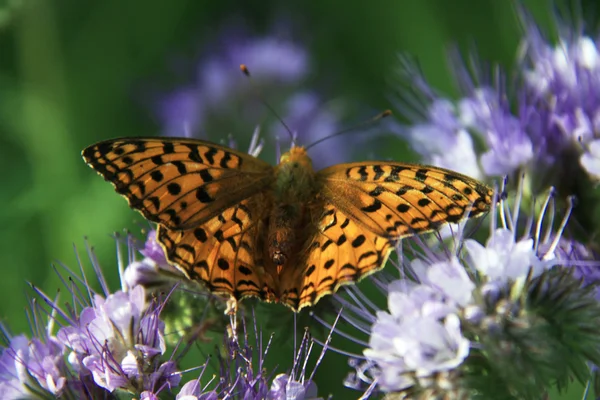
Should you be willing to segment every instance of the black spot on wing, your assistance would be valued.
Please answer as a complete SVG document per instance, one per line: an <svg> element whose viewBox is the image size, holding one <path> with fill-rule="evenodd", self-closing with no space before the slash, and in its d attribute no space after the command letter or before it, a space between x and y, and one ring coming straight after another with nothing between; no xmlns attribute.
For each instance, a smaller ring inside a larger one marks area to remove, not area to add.
<svg viewBox="0 0 600 400"><path fill-rule="evenodd" d="M204 187L199 187L196 191L196 199L202 203L209 203L214 201L214 199L210 197L210 196Z"/></svg>
<svg viewBox="0 0 600 400"><path fill-rule="evenodd" d="M380 165L374 165L373 168L373 170L375 173L373 180L377 181L383 176L385 171L383 169Z"/></svg>
<svg viewBox="0 0 600 400"><path fill-rule="evenodd" d="M163 145L163 152L166 154L171 154L175 152L175 149L173 143L169 142L164 142Z"/></svg>
<svg viewBox="0 0 600 400"><path fill-rule="evenodd" d="M379 200L375 199L374 199L373 203L368 206L362 207L361 210L369 213L374 212L382 208L382 204Z"/></svg>
<svg viewBox="0 0 600 400"><path fill-rule="evenodd" d="M427 178L428 170L426 169L420 169L415 172L415 180L419 181L420 182L425 182L426 178Z"/></svg>
<svg viewBox="0 0 600 400"><path fill-rule="evenodd" d="M155 170L153 171L152 171L150 175L153 181L154 180L156 182L161 182L164 178L164 176L161 171Z"/></svg>
<svg viewBox="0 0 600 400"><path fill-rule="evenodd" d="M357 236L352 242L352 246L355 248L357 248L361 246L365 241L366 240L365 236L361 234L362 235Z"/></svg>
<svg viewBox="0 0 600 400"><path fill-rule="evenodd" d="M423 199L419 199L417 203L420 207L424 207L428 206L431 202L431 200L427 198L421 198Z"/></svg>
<svg viewBox="0 0 600 400"><path fill-rule="evenodd" d="M170 194L175 196L176 195L180 194L181 190L181 186L179 184L172 182L167 185L167 190L169 193Z"/></svg>
<svg viewBox="0 0 600 400"><path fill-rule="evenodd" d="M210 165L213 165L214 163L214 157L217 153L218 155L218 150L214 148L209 148L207 152L204 155L204 156Z"/></svg>

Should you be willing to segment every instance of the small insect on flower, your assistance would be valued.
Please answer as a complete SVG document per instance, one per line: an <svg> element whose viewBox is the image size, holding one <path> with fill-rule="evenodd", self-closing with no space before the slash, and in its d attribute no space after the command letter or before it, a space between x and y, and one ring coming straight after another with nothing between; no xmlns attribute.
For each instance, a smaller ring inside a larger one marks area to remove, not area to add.
<svg viewBox="0 0 600 400"><path fill-rule="evenodd" d="M434 230L446 222L459 222L469 209L469 216L479 216L489 209L493 193L491 188L467 176L441 168L397 162L375 161L339 164L315 172L306 148L293 145L281 158L278 165L273 166L253 156L212 142L182 138L121 138L101 142L86 148L82 154L85 161L116 188L117 192L126 197L131 207L139 211L149 220L158 224L157 239L164 249L167 259L192 280L205 283L211 292L228 295L237 300L251 296L270 302L279 302L296 311L316 303L320 298L381 269L398 239Z"/></svg>

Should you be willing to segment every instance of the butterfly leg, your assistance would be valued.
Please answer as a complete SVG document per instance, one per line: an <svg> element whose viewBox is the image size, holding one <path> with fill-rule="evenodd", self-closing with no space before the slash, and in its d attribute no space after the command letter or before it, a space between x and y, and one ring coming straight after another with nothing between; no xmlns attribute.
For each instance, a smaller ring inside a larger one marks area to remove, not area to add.
<svg viewBox="0 0 600 400"><path fill-rule="evenodd" d="M238 311L238 300L233 297L230 297L226 302L226 304L225 315L229 315L233 317L235 319Z"/></svg>

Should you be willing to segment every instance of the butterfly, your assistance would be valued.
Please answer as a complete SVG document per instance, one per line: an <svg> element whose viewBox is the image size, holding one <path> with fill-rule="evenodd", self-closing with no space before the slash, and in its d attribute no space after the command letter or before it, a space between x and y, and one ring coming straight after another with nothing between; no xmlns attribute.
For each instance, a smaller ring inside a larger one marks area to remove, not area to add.
<svg viewBox="0 0 600 400"><path fill-rule="evenodd" d="M235 301L248 297L257 297L265 301L282 303L295 311L314 304L324 296L335 292L343 285L352 284L383 268L397 241L403 238L437 229L443 224L481 215L489 210L493 195L491 188L472 178L446 169L399 162L375 161L338 164L316 172L304 147L294 146L281 157L278 165L274 166L249 154L207 141L184 138L142 138L113 139L97 143L83 150L83 159L129 201L130 206L142 213L145 218L158 224L157 239L164 249L167 259L190 280L203 282L211 292L230 296Z"/></svg>

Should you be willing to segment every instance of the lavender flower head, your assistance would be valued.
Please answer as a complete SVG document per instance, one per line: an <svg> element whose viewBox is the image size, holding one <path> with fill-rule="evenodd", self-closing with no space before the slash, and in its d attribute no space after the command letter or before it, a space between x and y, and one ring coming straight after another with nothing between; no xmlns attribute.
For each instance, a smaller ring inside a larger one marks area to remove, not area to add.
<svg viewBox="0 0 600 400"><path fill-rule="evenodd" d="M425 162L464 173L477 179L509 175L528 169L534 160L535 156L532 142L527 133L531 109L527 104L519 107L517 115L513 114L511 106L506 100L507 95L499 76L495 86L491 83L478 86L461 65L457 65L466 95L457 101L441 97L432 90L417 70L408 61L402 60L402 79L412 79L419 94L428 105L425 110L417 110L424 118L412 113L407 106L399 103L400 113L406 114L414 120L414 125L405 128L395 125L394 129L409 139L414 148L423 158ZM485 148L482 152L475 143L483 143ZM423 105L412 105L417 108Z"/></svg>
<svg viewBox="0 0 600 400"><path fill-rule="evenodd" d="M139 392L140 386L145 389L151 389L161 380L160 384L177 385L181 377L176 372L174 363L169 361L163 364L156 364L156 359L166 351L164 336L164 324L158 317L160 307L147 307L142 286L137 286L128 292L119 292L109 295L106 299L98 295L94 296L93 305L82 310L78 326L64 327L58 331L57 336L72 352L69 357L74 368L91 372L95 383L111 392L118 388L128 390L134 393ZM147 375L148 369L155 368L156 372Z"/></svg>
<svg viewBox="0 0 600 400"><path fill-rule="evenodd" d="M532 382L526 377L535 374L536 363L553 358L549 351L538 358L524 359L519 352L534 350L522 347L529 340L539 343L556 340L539 336L539 318L546 318L549 325L572 312L582 297L588 309L575 318L600 318L600 307L588 290L572 277L573 267L581 265L580 260L561 250L559 245L571 208L557 226L553 222L552 192L542 205L537 218L522 222L517 205L512 213L504 199L492 212L489 240L483 245L479 240L464 238L464 224L459 227L451 241L432 247L421 238L411 239L412 244L402 245L404 252L398 251L398 279L384 272L370 279L386 298L387 310L377 307L372 296L368 297L355 287L347 288L333 298L343 307L342 319L359 332L368 333L368 340L360 339L360 335L338 331L341 335L352 338L366 349L350 363L357 371L348 377L346 385L364 391L363 399L379 392L400 394L406 396L469 396L480 390L478 379L500 380L508 392L525 393ZM570 332L586 341L599 341L574 325ZM513 376L502 371L517 360L524 363ZM557 293L574 302L558 312ZM553 381L566 372L558 368L540 381ZM514 338L516 334L523 342L507 344ZM579 353L578 363L585 365L585 358ZM410 252L415 257L409 261L407 256ZM557 350L558 360L564 354ZM485 379L479 374L492 374ZM542 390L543 383L534 390ZM548 312L547 307L557 314Z"/></svg>
<svg viewBox="0 0 600 400"><path fill-rule="evenodd" d="M37 300L32 301L30 321L34 322L34 338L30 340L23 335L12 337L5 332L9 344L0 355L0 391L3 399L37 398L45 393L53 396L71 398L110 398L112 392L121 391L139 394L146 390L152 391L179 385L181 377L173 361L161 359L165 352L164 325L159 316L163 306L160 300L147 301L144 289L140 286L129 287L123 282L123 290L110 293L93 252L88 249L92 265L103 290L102 295L93 291L83 273L79 276L62 265L73 280L67 286L72 303L62 308L58 299L52 299L34 287L35 294L46 306L40 306ZM135 251L129 251L128 265L134 264ZM122 273L125 264L119 255L119 261ZM49 320L46 326L38 326L43 320ZM59 329L53 334L56 324Z"/></svg>
<svg viewBox="0 0 600 400"><path fill-rule="evenodd" d="M597 39L580 32L575 32L559 22L560 37L556 45L549 43L533 23L528 23L527 37L525 47L524 63L527 67L524 73L524 79L528 89L538 101L540 109L545 110L544 116L545 130L534 131L534 139L545 152L549 152L558 157L566 153L578 154L579 162L590 177L596 180L600 178L600 55Z"/></svg>
<svg viewBox="0 0 600 400"><path fill-rule="evenodd" d="M4 349L0 358L0 397L4 399L18 399L32 396L37 390L51 395L58 396L70 390L67 386L67 369L64 358L64 345L54 337L46 337L43 341L37 338L29 340L24 334L10 338L10 345Z"/></svg>
<svg viewBox="0 0 600 400"><path fill-rule="evenodd" d="M401 59L400 74L402 81L410 81L418 98L400 97L397 103L401 113L413 121L415 125L404 127L395 124L394 129L409 140L426 162L462 172L475 178L488 180L492 177L513 176L527 172L532 186L525 191L537 194L548 185L563 187L562 177L571 177L578 172L577 164L593 180L600 178L600 58L597 40L562 25L558 44L552 44L544 37L531 18L521 11L526 33L519 56L519 64L508 83L503 72L498 68L488 71L472 57L468 66L455 51L451 58L457 84L461 88L462 96L454 101L435 92L415 67L405 59Z"/></svg>

